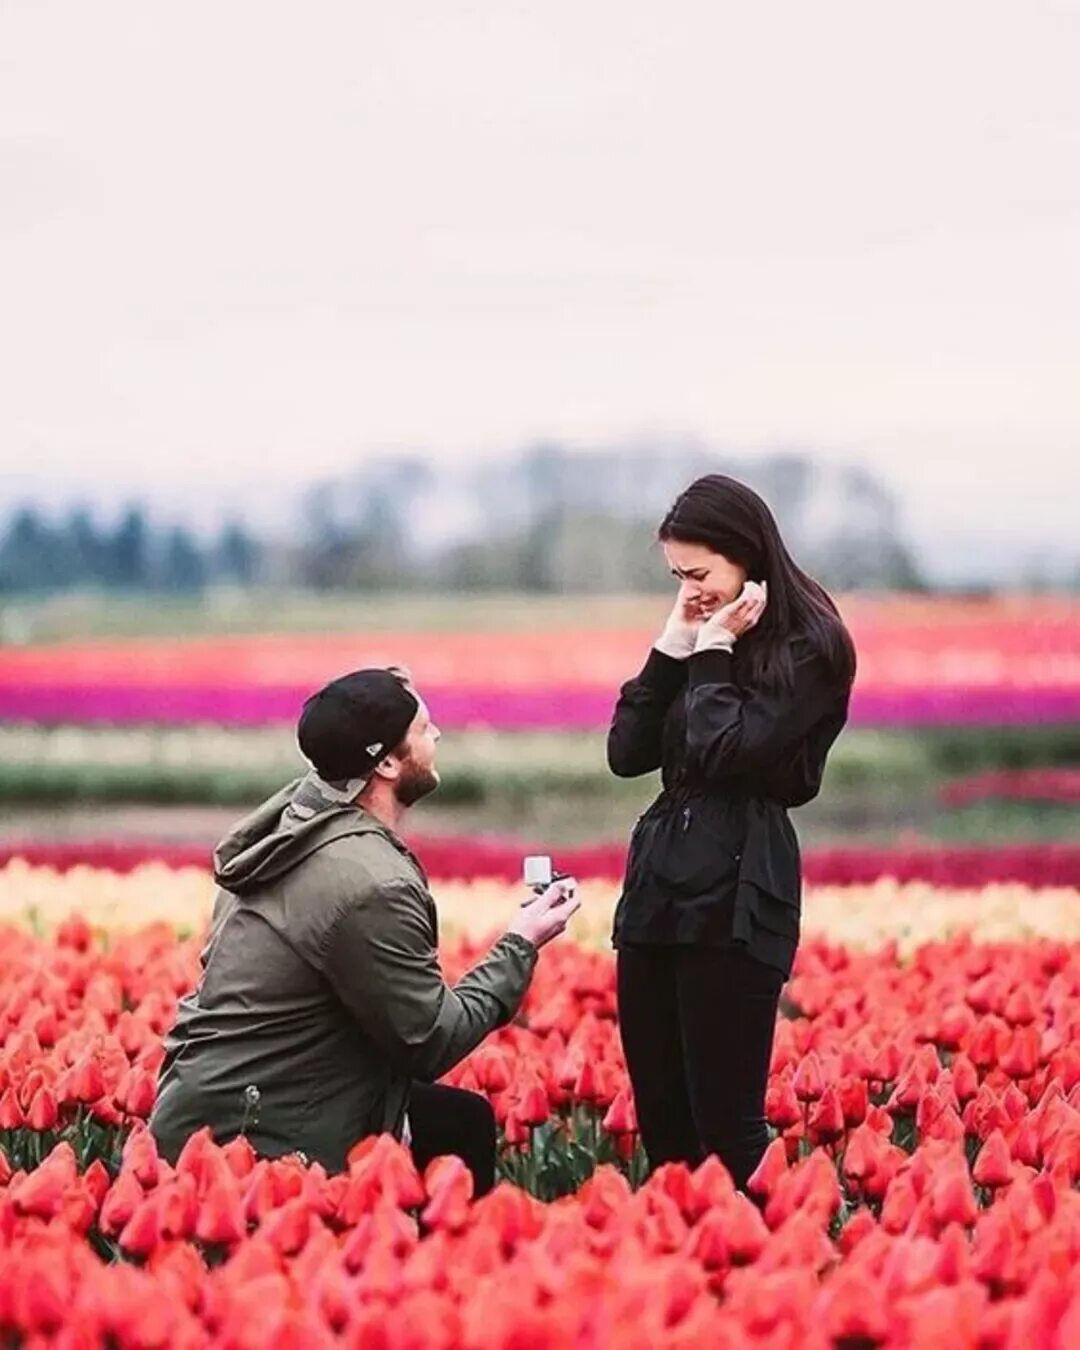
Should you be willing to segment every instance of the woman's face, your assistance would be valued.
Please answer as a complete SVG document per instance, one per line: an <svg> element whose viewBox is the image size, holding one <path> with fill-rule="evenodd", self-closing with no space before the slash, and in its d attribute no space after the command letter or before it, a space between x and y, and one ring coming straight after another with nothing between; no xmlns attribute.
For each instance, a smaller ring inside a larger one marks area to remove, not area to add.
<svg viewBox="0 0 1080 1350"><path fill-rule="evenodd" d="M663 542L664 553L671 572L681 583L685 581L688 598L697 604L702 617L707 617L739 595L747 579L746 569L704 545L673 540Z"/></svg>

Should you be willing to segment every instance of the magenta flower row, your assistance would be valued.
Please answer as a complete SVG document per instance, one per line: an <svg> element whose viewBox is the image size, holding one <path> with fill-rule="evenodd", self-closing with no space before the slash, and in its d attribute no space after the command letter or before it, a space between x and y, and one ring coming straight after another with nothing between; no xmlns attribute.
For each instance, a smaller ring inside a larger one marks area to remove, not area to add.
<svg viewBox="0 0 1080 1350"><path fill-rule="evenodd" d="M248 726L293 721L310 689L303 687L132 686L72 685L0 687L0 721L82 724L207 723ZM851 722L864 726L1061 723L1080 720L1080 687L997 687L854 690ZM434 716L443 727L483 726L507 730L592 730L608 725L616 693L594 689L545 687L537 689L426 687L424 691Z"/></svg>

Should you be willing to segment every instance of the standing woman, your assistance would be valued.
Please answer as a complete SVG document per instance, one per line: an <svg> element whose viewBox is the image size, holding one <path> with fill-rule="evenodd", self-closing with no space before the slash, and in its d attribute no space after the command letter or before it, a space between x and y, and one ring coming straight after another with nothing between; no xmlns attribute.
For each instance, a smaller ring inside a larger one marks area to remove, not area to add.
<svg viewBox="0 0 1080 1350"><path fill-rule="evenodd" d="M764 1102L779 996L791 970L800 932L801 884L799 846L787 812L818 794L827 753L846 720L856 658L852 641L830 596L793 563L765 501L737 480L716 473L699 479L678 497L657 531L668 565L680 584L676 603L642 670L621 689L607 741L608 766L621 778L661 769L662 790L633 828L623 889L614 919L620 1030L649 1166L677 1160L695 1165L711 1152L719 1155L742 1190L768 1144Z"/></svg>

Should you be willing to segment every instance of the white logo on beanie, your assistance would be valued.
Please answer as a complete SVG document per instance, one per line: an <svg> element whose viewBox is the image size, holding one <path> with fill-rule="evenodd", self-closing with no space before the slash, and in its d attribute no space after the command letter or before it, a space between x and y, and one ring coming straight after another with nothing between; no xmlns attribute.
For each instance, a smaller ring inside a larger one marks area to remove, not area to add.
<svg viewBox="0 0 1080 1350"><path fill-rule="evenodd" d="M372 756L378 755L383 749L383 742L377 742L366 747L367 753Z"/></svg>

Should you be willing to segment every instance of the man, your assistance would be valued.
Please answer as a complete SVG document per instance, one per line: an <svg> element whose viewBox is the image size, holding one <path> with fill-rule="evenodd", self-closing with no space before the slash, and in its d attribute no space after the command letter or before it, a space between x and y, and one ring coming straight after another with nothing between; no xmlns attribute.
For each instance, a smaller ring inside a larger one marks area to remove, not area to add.
<svg viewBox="0 0 1080 1350"><path fill-rule="evenodd" d="M435 756L440 733L403 670L363 669L335 680L306 700L298 727L298 744L313 768L242 820L215 850L216 899L198 987L182 1001L168 1037L150 1127L164 1156L173 1161L190 1133L207 1124L220 1143L244 1132L261 1155L275 1156L298 1151L332 1171L344 1169L349 1148L369 1133L388 1132L410 1141L419 1166L441 1153L458 1153L471 1166L478 1195L494 1181L495 1123L490 1104L479 1095L432 1084L518 1010L533 974L539 948L563 930L578 906L573 881L557 883L524 905L484 959L451 988L444 982L438 962L436 912L422 866L397 835L405 811L439 785Z"/></svg>

